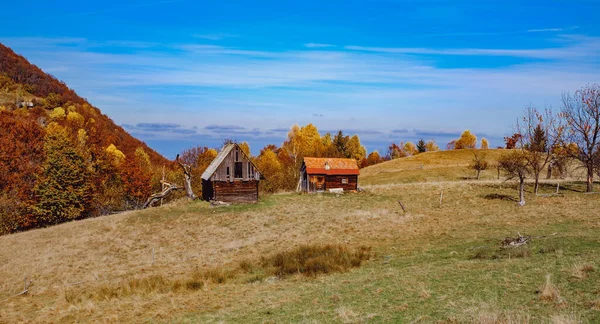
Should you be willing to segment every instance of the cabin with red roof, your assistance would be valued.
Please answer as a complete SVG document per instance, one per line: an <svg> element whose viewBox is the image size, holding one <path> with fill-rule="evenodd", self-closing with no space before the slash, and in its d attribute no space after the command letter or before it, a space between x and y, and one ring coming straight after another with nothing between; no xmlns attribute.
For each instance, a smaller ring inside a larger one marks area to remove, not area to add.
<svg viewBox="0 0 600 324"><path fill-rule="evenodd" d="M358 189L358 182L359 168L356 159L338 158L324 158L304 157L300 172L300 177L298 187L298 191L313 192L323 192L332 189L342 189L345 191L353 191Z"/></svg>

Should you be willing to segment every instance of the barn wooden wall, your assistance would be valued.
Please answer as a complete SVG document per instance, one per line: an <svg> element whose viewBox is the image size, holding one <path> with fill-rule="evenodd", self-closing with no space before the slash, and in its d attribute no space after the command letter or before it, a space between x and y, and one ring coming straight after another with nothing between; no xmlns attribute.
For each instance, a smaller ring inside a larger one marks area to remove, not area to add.
<svg viewBox="0 0 600 324"><path fill-rule="evenodd" d="M258 185L259 181L255 180L248 181L233 181L235 182L219 181L213 182L214 192L214 199L219 201L230 202L254 202L258 200Z"/></svg>
<svg viewBox="0 0 600 324"><path fill-rule="evenodd" d="M325 178L325 190L336 188L341 188L345 191L357 190L358 179L358 175L326 175ZM348 178L348 184L342 184L342 178ZM310 175L311 178L317 175ZM308 182L310 183L310 179Z"/></svg>
<svg viewBox="0 0 600 324"><path fill-rule="evenodd" d="M227 167L231 168L230 169L230 176L229 181L234 181L235 163L235 156L236 148L232 149L219 166L211 178L212 181L228 181L227 176ZM243 177L240 179L244 181L253 180L259 180L259 175L256 169L255 169L253 174L249 174L248 165L249 160L241 150L239 152L239 161L242 161L242 173Z"/></svg>

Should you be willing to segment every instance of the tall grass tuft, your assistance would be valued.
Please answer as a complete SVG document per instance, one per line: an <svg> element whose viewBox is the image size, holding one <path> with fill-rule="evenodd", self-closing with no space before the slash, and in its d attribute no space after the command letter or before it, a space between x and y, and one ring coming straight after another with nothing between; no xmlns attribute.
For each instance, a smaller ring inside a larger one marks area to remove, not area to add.
<svg viewBox="0 0 600 324"><path fill-rule="evenodd" d="M285 276L298 273L313 277L319 274L335 272L345 272L351 268L360 266L362 262L370 258L370 248L362 247L353 251L342 245L302 245L292 250L278 253L269 257L263 257L261 261L263 268L271 268L276 276Z"/></svg>
<svg viewBox="0 0 600 324"><path fill-rule="evenodd" d="M552 284L550 278L550 277L549 273L546 277L546 281L540 292L540 299L544 301L551 302L559 302L560 300L559 290Z"/></svg>

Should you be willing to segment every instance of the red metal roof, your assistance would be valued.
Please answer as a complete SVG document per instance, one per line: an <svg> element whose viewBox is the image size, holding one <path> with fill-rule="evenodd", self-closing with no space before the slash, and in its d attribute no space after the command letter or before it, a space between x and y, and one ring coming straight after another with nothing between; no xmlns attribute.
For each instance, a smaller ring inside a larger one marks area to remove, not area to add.
<svg viewBox="0 0 600 324"><path fill-rule="evenodd" d="M339 158L324 158L304 157L304 163L306 167L306 172L309 174L342 175L359 175L359 168L355 159Z"/></svg>

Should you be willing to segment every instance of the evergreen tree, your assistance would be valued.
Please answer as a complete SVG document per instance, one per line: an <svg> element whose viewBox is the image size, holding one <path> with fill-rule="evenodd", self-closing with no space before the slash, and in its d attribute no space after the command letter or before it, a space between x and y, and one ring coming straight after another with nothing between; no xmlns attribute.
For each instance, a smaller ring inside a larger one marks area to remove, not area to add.
<svg viewBox="0 0 600 324"><path fill-rule="evenodd" d="M422 153L426 152L426 144L424 140L422 139L420 139L417 144L417 147L418 153Z"/></svg>
<svg viewBox="0 0 600 324"><path fill-rule="evenodd" d="M39 177L34 191L37 201L35 211L39 224L54 224L79 218L86 207L86 203L90 201L91 188L88 182L89 170L84 159L78 152L77 147L70 139L65 128L54 123L49 125L45 137L44 148L46 152L46 159L42 166L42 171Z"/></svg>
<svg viewBox="0 0 600 324"><path fill-rule="evenodd" d="M344 157L349 157L346 152L346 144L349 140L349 136L344 136L342 130L339 130L337 134L334 136L333 143L340 155Z"/></svg>
<svg viewBox="0 0 600 324"><path fill-rule="evenodd" d="M547 139L548 141L547 135L545 131L539 123L534 130L532 140L531 138L531 143L529 144L527 148L529 151L540 152L546 152L547 150Z"/></svg>

